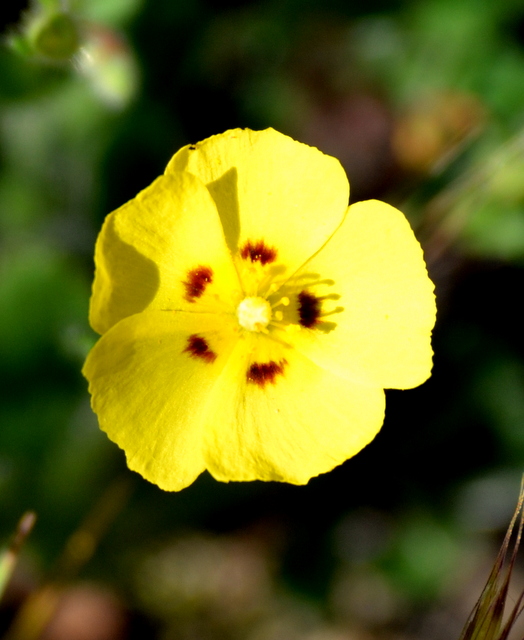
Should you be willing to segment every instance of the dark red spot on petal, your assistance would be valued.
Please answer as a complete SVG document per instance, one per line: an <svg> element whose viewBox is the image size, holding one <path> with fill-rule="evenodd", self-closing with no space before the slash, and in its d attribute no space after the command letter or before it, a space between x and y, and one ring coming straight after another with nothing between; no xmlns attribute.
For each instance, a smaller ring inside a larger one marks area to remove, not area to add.
<svg viewBox="0 0 524 640"><path fill-rule="evenodd" d="M264 363L253 363L247 371L247 382L263 387L268 383L275 384L276 375L283 375L285 366L287 365L287 361L283 359L279 362L272 361Z"/></svg>
<svg viewBox="0 0 524 640"><path fill-rule="evenodd" d="M194 302L202 296L208 284L212 283L213 277L213 272L210 267L200 266L187 272L187 280L183 282L186 290L185 299L189 302Z"/></svg>
<svg viewBox="0 0 524 640"><path fill-rule="evenodd" d="M300 320L299 321L303 327L310 328L317 324L321 310L321 300L314 295L306 291L302 291L298 296L298 300L299 306L298 311Z"/></svg>
<svg viewBox="0 0 524 640"><path fill-rule="evenodd" d="M206 340L197 334L193 334L188 339L188 343L184 351L188 353L193 357L202 359L206 362L211 363L217 358L217 354L210 349Z"/></svg>
<svg viewBox="0 0 524 640"><path fill-rule="evenodd" d="M263 265L276 261L277 251L275 248L269 247L265 244L263 240L256 241L258 242L247 241L240 253L243 259L249 259L253 262L259 262Z"/></svg>

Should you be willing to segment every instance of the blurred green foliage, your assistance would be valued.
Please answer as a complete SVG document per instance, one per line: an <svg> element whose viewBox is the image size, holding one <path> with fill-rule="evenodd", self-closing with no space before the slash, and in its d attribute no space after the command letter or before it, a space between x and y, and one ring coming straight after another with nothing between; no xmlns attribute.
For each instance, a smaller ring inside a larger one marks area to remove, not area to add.
<svg viewBox="0 0 524 640"><path fill-rule="evenodd" d="M364 5L333 0L203 1L78 0L67 4L42 0L22 16L12 15L0 55L0 531L6 540L21 514L31 507L38 513L38 524L26 548L29 577L20 577L25 592L66 566L119 592L134 628L159 637L278 638L335 637L335 629L367 629L387 636L413 620L411 637L457 637L464 620L454 609L440 632L427 632L426 618L452 596L457 600L484 559L484 534L506 528L524 465L524 351L521 300L524 279L524 8L519 0L429 0L399 2L375 0ZM204 476L180 495L165 494L127 471L122 453L98 431L79 368L96 337L87 324L94 240L104 216L153 181L178 147L235 126L274 127L339 158L347 170L354 200L378 196L404 209L424 244L439 303L434 376L419 390L389 393L386 424L377 439L353 460L302 488L265 484L221 485ZM131 496L112 503L113 514L84 519L121 474L132 482ZM246 598L226 589L230 572L244 579ZM69 537L81 524L85 546ZM174 573L158 569L164 558Z"/></svg>

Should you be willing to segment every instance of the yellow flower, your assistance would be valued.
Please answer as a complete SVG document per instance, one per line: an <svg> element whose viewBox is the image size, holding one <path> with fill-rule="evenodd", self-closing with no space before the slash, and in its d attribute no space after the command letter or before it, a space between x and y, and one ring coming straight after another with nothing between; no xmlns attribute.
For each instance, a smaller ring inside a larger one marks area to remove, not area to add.
<svg viewBox="0 0 524 640"><path fill-rule="evenodd" d="M353 456L375 437L383 421L385 388L412 388L428 378L431 368L430 334L435 320L434 288L428 277L420 247L402 213L385 203L370 201L348 206L349 184L339 161L271 129L263 131L233 130L180 150L171 160L164 174L135 198L108 216L96 244L96 269L89 322L102 336L87 358L83 373L89 380L93 406L103 430L125 451L129 467L166 490L179 490L191 484L205 469L220 481L273 480L302 484Z"/></svg>

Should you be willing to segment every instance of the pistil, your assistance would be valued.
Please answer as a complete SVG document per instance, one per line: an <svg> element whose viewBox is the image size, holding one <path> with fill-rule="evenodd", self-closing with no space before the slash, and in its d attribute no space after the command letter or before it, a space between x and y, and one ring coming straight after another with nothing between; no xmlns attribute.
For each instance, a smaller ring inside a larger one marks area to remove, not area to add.
<svg viewBox="0 0 524 640"><path fill-rule="evenodd" d="M271 320L272 314L270 303L266 299L259 297L246 297L239 304L237 310L237 318L240 325L248 331L268 333L267 326Z"/></svg>

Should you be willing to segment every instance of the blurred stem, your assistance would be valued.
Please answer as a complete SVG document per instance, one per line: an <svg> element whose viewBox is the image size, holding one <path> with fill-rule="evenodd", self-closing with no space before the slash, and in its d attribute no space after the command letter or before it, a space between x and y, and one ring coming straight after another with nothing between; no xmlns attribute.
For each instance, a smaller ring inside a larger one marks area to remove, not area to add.
<svg viewBox="0 0 524 640"><path fill-rule="evenodd" d="M0 599L2 598L10 579L17 561L20 550L22 545L31 531L36 520L36 513L29 511L23 515L19 522L15 533L8 547L0 556Z"/></svg>
<svg viewBox="0 0 524 640"><path fill-rule="evenodd" d="M132 483L130 477L124 477L115 481L103 494L80 526L69 538L60 557L57 562L54 580L62 582L69 580L78 573L94 554L98 545L112 523L124 507L131 493Z"/></svg>
<svg viewBox="0 0 524 640"><path fill-rule="evenodd" d="M38 0L38 4L44 9L50 12L52 12L64 9L64 3L59 0Z"/></svg>
<svg viewBox="0 0 524 640"><path fill-rule="evenodd" d="M519 596L505 623L502 627L504 613L509 586L521 539L524 521L523 505L524 501L524 476L521 485L518 503L492 570L485 587L464 628L459 640L503 640L507 639L515 621L523 609L524 592ZM520 516L519 523L509 562L506 567L506 560L516 522Z"/></svg>
<svg viewBox="0 0 524 640"><path fill-rule="evenodd" d="M417 236L423 241L429 263L438 260L459 238L469 218L493 194L495 182L500 180L500 176L524 158L524 129L486 158L479 161L468 171L457 179L427 203Z"/></svg>
<svg viewBox="0 0 524 640"><path fill-rule="evenodd" d="M94 554L101 540L112 523L126 504L132 490L132 482L130 477L117 479L102 495L76 531L68 539L52 573L48 582L30 596L20 609L11 627L6 635L4 640L38 640L53 615L60 600L62 588L73 579Z"/></svg>

